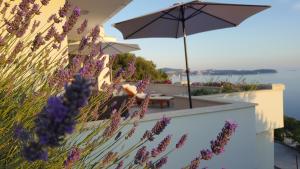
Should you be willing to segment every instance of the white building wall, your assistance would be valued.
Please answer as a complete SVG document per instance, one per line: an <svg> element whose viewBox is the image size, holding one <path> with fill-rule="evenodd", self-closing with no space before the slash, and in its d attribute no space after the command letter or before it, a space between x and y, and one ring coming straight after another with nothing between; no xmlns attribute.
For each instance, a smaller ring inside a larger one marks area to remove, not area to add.
<svg viewBox="0 0 300 169"><path fill-rule="evenodd" d="M173 148L182 134L188 133L188 141L182 149L169 155L169 159L168 164L163 168L172 169L181 168L190 163L199 153L201 149L209 148L211 140L216 138L217 135L223 127L225 120L235 120L239 125L236 132L229 143L225 148L225 153L215 157L209 161L201 161L200 168L207 167L211 169L219 169L223 168L230 169L274 169L274 129L283 125L283 109L282 94L284 88L274 88L273 90L265 91L253 91L251 95L246 95L242 93L238 93L227 95L225 101L222 95L206 97L199 97L199 99L229 103L222 105L198 108L158 113L147 114L144 120L140 122L139 126L133 138L119 147L116 151L121 152L135 143L140 139L145 131L151 129L158 119L165 115L172 118L171 124L166 129L160 136L156 137L155 141L150 144L146 144L149 150L155 147L167 134L172 134L173 140L169 148ZM276 125L263 125L258 116L262 113L265 118L265 121L274 123ZM100 122L92 122L87 125L89 131L94 126L98 126ZM121 132L125 133L133 126L130 124ZM128 159L133 159L135 152L133 152ZM240 102L248 100L255 103ZM84 133L80 133L82 140L84 137ZM272 114L278 117L279 118L273 118ZM249 96L254 96L256 97L246 98ZM99 150L95 150L95 152L100 151L101 147ZM273 102L268 103L268 100ZM243 95L246 97L239 97ZM231 100L237 100L237 102ZM262 125L257 127L257 125Z"/></svg>
<svg viewBox="0 0 300 169"><path fill-rule="evenodd" d="M274 131L272 130L268 130L270 131L267 131L256 134L256 142L257 160L257 169L274 169Z"/></svg>

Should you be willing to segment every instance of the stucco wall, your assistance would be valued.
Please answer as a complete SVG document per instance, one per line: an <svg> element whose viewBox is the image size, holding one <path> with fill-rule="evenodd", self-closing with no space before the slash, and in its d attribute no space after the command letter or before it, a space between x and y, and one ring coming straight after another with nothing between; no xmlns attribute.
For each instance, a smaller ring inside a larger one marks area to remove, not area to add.
<svg viewBox="0 0 300 169"><path fill-rule="evenodd" d="M147 144L149 151L156 146L167 134L172 134L173 140L169 148L174 147L176 143L182 134L188 133L188 140L184 147L177 152L172 153L169 157L169 163L163 168L170 169L174 169L183 167L188 164L198 155L201 149L209 148L211 140L216 138L217 135L224 125L225 120L235 120L239 125L238 129L230 142L226 147L225 153L215 157L210 161L201 161L201 167L208 167L214 169L222 168L222 167L230 169L251 169L255 168L256 152L256 141L255 122L254 105L246 103L234 103L224 105L187 110L175 111L163 113L148 114L144 120L140 124L134 136L129 142L125 142L124 145L119 146L119 150L125 150L124 148L134 144L132 140L136 141L140 139L144 132L152 128L156 121L164 115L172 118L171 124L166 129L161 136L156 137L155 141L151 142L151 144ZM95 122L89 124L89 128L93 129L93 125L99 125ZM132 125L128 125L123 131L124 134ZM134 153L132 153L128 159L133 159Z"/></svg>
<svg viewBox="0 0 300 169"><path fill-rule="evenodd" d="M245 92L234 93L226 94L214 95L203 97L200 98L223 98L229 100L242 101L257 104L256 109L256 129L257 133L262 132L273 129L280 128L284 127L284 121L283 123L284 117L284 110L283 106L284 106L283 96L285 88L285 86L281 84L273 84L272 89L268 90L261 90Z"/></svg>
<svg viewBox="0 0 300 169"><path fill-rule="evenodd" d="M256 143L257 159L256 163L257 167L257 169L274 169L274 130L269 130L264 132L258 133L256 135Z"/></svg>

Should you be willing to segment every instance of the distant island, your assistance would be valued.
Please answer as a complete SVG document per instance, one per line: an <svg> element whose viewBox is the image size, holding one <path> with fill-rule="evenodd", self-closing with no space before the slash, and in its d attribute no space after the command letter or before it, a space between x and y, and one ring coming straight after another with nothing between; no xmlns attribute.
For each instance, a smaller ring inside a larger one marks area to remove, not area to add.
<svg viewBox="0 0 300 169"><path fill-rule="evenodd" d="M205 75L248 75L265 74L272 74L277 73L277 70L273 69L264 69L246 70L225 70L207 69L209 70L195 71L191 71L190 74L193 75L200 75L198 74ZM164 72L169 75L183 75L185 74L185 70L183 69L165 68L161 68L160 71Z"/></svg>
<svg viewBox="0 0 300 169"><path fill-rule="evenodd" d="M209 69L211 70L207 70L201 71L201 74L206 75L247 75L264 74L270 74L277 73L277 70L271 69L264 69L248 70L217 70Z"/></svg>

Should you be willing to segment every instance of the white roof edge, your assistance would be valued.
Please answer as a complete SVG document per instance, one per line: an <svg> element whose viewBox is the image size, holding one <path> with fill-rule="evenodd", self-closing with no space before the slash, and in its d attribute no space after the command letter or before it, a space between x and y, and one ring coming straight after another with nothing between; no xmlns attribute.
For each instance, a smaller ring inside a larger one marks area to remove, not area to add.
<svg viewBox="0 0 300 169"><path fill-rule="evenodd" d="M120 11L124 8L131 2L133 1L131 0L126 0L128 1L123 4L118 8L116 8L116 10L112 13L110 14L112 15L107 16L107 18L103 20L102 26L103 24L104 26L105 22L106 22L114 16Z"/></svg>

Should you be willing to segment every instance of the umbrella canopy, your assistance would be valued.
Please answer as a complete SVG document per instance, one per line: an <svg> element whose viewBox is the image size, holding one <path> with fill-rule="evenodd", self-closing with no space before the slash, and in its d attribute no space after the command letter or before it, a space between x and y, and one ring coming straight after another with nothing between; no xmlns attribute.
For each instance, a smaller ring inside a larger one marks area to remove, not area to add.
<svg viewBox="0 0 300 169"><path fill-rule="evenodd" d="M198 1L199 0L185 3L175 4L171 7L163 10L139 17L118 23L113 25L123 34L124 39L149 38L159 37L168 38L177 38L184 37L185 60L188 85L189 103L192 109L192 104L190 84L187 50L186 36L207 31L232 27L236 27L246 19L251 16L270 7L265 5L254 5L232 4L206 2Z"/></svg>
<svg viewBox="0 0 300 169"><path fill-rule="evenodd" d="M185 34L190 35L202 32L219 29L233 27L237 26L249 17L270 7L265 5L254 5L232 4L217 3L197 1L193 1L186 3L176 4L169 8L163 10L139 17L118 23L114 24L114 28L115 27L122 32L124 39L147 38L159 37L172 38L179 38L184 36L183 26L182 22L184 22L185 28Z"/></svg>
<svg viewBox="0 0 300 169"><path fill-rule="evenodd" d="M128 53L134 51L140 50L140 49L139 45L135 44L131 44L114 42L102 42L101 45L99 45L100 50L105 54L112 55L120 54L124 53ZM73 43L69 44L68 48L70 54L78 54L78 52L79 42L75 43ZM91 49L91 47L87 47L80 53L83 55L87 55L90 53Z"/></svg>

